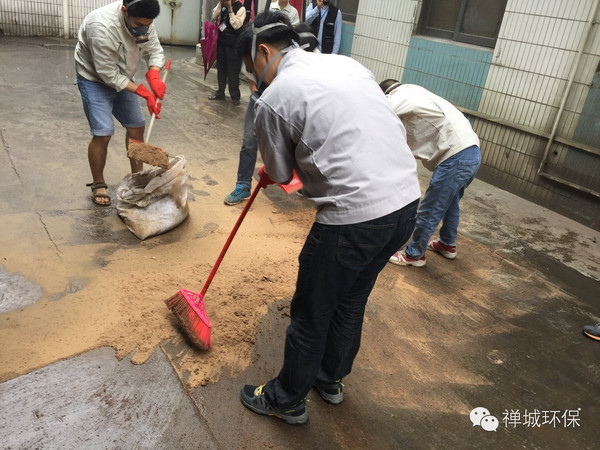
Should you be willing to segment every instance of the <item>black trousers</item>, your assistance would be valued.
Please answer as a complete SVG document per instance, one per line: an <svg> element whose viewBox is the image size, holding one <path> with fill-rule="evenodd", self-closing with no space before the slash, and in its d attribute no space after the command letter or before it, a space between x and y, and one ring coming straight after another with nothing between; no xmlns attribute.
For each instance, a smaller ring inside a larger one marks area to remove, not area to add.
<svg viewBox="0 0 600 450"><path fill-rule="evenodd" d="M236 47L224 44L220 38L217 43L217 60L218 94L224 94L226 85L229 84L229 92L232 100L240 100L239 78L242 62L241 58L237 52Z"/></svg>
<svg viewBox="0 0 600 450"><path fill-rule="evenodd" d="M360 345L364 313L367 301L379 273L386 265L391 255L409 239L415 227L418 199L400 210L377 219L350 225L328 225L314 223L299 256L299 267L296 290L291 303L291 321L286 334L283 366L278 376L267 383L263 391L272 404L283 407L294 405L305 398L315 380L330 383L349 374Z"/></svg>

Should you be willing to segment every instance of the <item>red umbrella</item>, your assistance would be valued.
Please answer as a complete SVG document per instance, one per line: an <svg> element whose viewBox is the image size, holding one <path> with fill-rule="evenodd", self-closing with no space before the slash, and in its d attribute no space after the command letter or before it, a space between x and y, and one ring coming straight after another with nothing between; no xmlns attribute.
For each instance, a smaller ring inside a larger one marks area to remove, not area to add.
<svg viewBox="0 0 600 450"><path fill-rule="evenodd" d="M204 37L200 41L204 67L204 79L206 79L207 74L216 60L217 52L218 26L216 22L212 21L204 21Z"/></svg>

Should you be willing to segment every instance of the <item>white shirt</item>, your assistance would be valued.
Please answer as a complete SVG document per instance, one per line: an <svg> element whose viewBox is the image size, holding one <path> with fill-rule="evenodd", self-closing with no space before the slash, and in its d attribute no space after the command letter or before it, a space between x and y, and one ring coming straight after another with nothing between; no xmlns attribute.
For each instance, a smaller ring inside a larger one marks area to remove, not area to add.
<svg viewBox="0 0 600 450"><path fill-rule="evenodd" d="M345 56L310 53L300 49L294 49L284 55L279 64L276 77L266 89L255 105L255 129L259 147L266 171L275 182L283 183L292 179L292 169L296 169L303 184L303 194L317 206L316 222L326 224L339 225L357 223L381 217L402 208L420 197L420 190L417 178L416 163L407 145L404 127L394 113L370 71L354 60Z"/></svg>
<svg viewBox="0 0 600 450"><path fill-rule="evenodd" d="M288 1L286 6L282 9L280 9L278 1L274 1L276 2L271 3L270 10L276 10L280 11L286 15L289 19L292 25L296 25L296 24L300 23L298 11Z"/></svg>
<svg viewBox="0 0 600 450"><path fill-rule="evenodd" d="M76 72L87 80L103 83L117 91L122 91L133 78L139 66L140 59L144 58L149 66L162 67L165 62L164 53L152 24L148 30L149 41L142 44L136 44L135 39L127 29L121 10L122 0L94 10L84 18L78 32L78 42L75 50Z"/></svg>
<svg viewBox="0 0 600 450"><path fill-rule="evenodd" d="M403 84L387 95L394 111L405 125L407 134L408 144L415 157L422 160L423 166L432 171L443 161L469 147L475 145L479 146L480 142L466 117L456 108L446 100L417 85Z"/></svg>

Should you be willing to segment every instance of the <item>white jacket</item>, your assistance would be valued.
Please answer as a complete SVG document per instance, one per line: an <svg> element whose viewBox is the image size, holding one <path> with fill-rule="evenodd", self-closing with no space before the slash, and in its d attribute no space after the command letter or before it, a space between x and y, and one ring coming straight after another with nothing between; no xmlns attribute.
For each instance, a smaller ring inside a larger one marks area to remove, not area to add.
<svg viewBox="0 0 600 450"><path fill-rule="evenodd" d="M148 31L149 41L142 44L136 44L134 37L128 31L121 11L122 1L118 1L95 10L88 14L79 28L78 37L75 53L76 72L86 80L103 83L119 92L126 88L129 81L133 79L142 58L146 60L148 67L153 66L162 67L165 62L164 53L155 30L151 24Z"/></svg>
<svg viewBox="0 0 600 450"><path fill-rule="evenodd" d="M443 161L469 147L475 145L479 146L480 142L467 119L459 110L446 100L417 85L403 84L387 95L394 111L405 125L408 144L415 158L422 160L423 166L432 172Z"/></svg>

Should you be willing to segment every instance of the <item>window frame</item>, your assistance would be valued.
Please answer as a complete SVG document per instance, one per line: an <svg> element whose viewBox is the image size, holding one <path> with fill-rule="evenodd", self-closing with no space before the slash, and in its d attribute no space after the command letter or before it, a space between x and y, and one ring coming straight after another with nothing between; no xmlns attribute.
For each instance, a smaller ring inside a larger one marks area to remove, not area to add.
<svg viewBox="0 0 600 450"><path fill-rule="evenodd" d="M502 14L499 19L493 38L469 34L460 31L466 12L468 0L461 0L458 16L453 31L444 30L433 28L428 25L432 9L432 0L423 0L422 9L417 29L418 33L423 35L441 38L459 42L487 47L494 48L497 41L506 8L507 0L498 0L504 2L504 6Z"/></svg>

